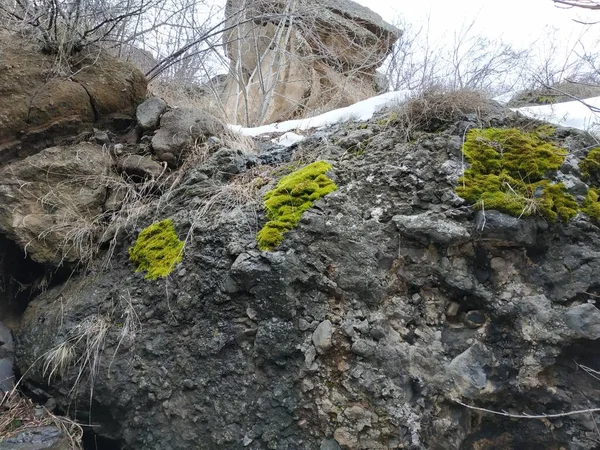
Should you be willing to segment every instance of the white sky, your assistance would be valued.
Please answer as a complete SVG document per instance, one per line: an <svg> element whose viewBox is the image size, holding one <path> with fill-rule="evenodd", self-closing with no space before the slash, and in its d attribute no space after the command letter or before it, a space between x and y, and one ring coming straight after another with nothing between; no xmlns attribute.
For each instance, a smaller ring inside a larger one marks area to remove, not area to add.
<svg viewBox="0 0 600 450"><path fill-rule="evenodd" d="M394 18L400 16L417 28L429 20L430 37L450 36L464 25L476 20L478 31L490 37L499 37L519 47L544 37L544 27L551 26L559 28L563 37L577 36L585 30L586 26L573 22L574 18L590 21L600 21L600 11L589 11L578 8L567 8L555 6L552 0L427 0L409 1L389 0L354 0L372 9L389 22L394 22ZM600 37L600 23L588 31Z"/></svg>

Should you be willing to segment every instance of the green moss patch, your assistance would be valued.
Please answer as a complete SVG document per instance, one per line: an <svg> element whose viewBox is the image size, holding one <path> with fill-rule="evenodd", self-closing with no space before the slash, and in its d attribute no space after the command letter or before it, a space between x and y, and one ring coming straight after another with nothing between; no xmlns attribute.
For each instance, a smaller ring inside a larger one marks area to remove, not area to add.
<svg viewBox="0 0 600 450"><path fill-rule="evenodd" d="M300 220L303 213L312 206L315 201L336 190L337 186L331 179L326 176L326 172L331 169L331 165L324 161L317 161L291 173L281 178L276 187L264 195L264 203L267 216L269 220L257 235L258 246L262 250L271 250L280 245L284 238L284 234L295 227Z"/></svg>
<svg viewBox="0 0 600 450"><path fill-rule="evenodd" d="M583 179L588 179L594 182L600 183L600 148L593 148L588 154L580 163L579 166Z"/></svg>
<svg viewBox="0 0 600 450"><path fill-rule="evenodd" d="M143 230L139 235L134 246L129 248L129 255L130 259L136 266L136 272L147 271L146 279L154 280L160 277L166 277L172 272L175 265L181 261L184 244L178 237L171 219L167 219L160 222L152 224Z"/></svg>
<svg viewBox="0 0 600 450"><path fill-rule="evenodd" d="M471 165L459 180L459 184L456 190L457 194L473 204L475 208L496 209L517 216L542 215L552 222L559 218L566 221L575 216L578 210L578 205L574 198L567 192L562 184L552 184L546 177L549 172L559 169L565 159L567 152L563 149L557 147L548 139L554 130L550 127L543 127L533 132L525 132L518 129L474 129L468 132L463 149L464 156Z"/></svg>
<svg viewBox="0 0 600 450"><path fill-rule="evenodd" d="M582 204L581 211L590 217L590 219L600 225L600 197L599 193L597 189L589 189L586 198Z"/></svg>

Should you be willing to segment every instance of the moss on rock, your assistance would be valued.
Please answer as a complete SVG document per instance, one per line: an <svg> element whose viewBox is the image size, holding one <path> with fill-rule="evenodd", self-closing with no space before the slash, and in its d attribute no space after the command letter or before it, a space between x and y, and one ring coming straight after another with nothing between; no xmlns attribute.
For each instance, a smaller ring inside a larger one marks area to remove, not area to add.
<svg viewBox="0 0 600 450"><path fill-rule="evenodd" d="M583 179L588 179L596 182L600 182L600 148L595 148L590 150L587 156L580 162L579 166Z"/></svg>
<svg viewBox="0 0 600 450"><path fill-rule="evenodd" d="M589 216L591 220L597 223L600 223L600 197L599 193L597 189L589 189L586 198L583 203L581 209L582 212Z"/></svg>
<svg viewBox="0 0 600 450"><path fill-rule="evenodd" d="M136 266L136 272L147 271L146 279L154 280L160 277L166 277L172 272L175 265L181 261L184 244L178 237L171 219L167 219L160 222L152 224L143 230L139 235L134 246L129 248L129 255L130 259Z"/></svg>
<svg viewBox="0 0 600 450"><path fill-rule="evenodd" d="M507 129L490 128L486 129L474 129L468 132L463 148L463 153L471 166L459 180L459 184L456 190L457 194L473 204L475 208L496 209L517 216L542 215L552 222L559 218L566 221L575 216L578 210L578 204L561 183L553 185L546 177L549 172L558 169L564 162L567 152L555 146L549 139L553 132L552 127L542 127L534 132L525 132L515 128Z"/></svg>
<svg viewBox="0 0 600 450"><path fill-rule="evenodd" d="M326 172L331 169L331 165L324 161L317 161L291 173L281 178L276 187L265 194L264 201L267 217L270 219L258 233L257 238L258 245L261 250L271 250L280 245L284 238L283 234L294 228L300 220L303 213L312 206L315 201L336 190L337 186L331 179L326 176Z"/></svg>

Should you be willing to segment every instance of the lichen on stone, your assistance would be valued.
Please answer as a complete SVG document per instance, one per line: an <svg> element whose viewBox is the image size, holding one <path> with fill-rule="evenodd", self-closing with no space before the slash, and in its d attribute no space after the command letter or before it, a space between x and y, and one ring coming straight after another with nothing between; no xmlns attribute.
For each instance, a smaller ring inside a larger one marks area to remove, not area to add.
<svg viewBox="0 0 600 450"><path fill-rule="evenodd" d="M540 215L552 222L559 218L566 221L575 216L578 210L578 204L561 183L553 184L546 176L552 171L559 169L566 157L567 152L553 144L549 139L554 130L550 127L542 127L535 131L527 132L515 128L505 129L492 128L484 129L474 129L468 132L462 150L470 166L459 180L459 184L456 189L457 194L474 205L478 209L495 209L519 217L523 216Z"/></svg>
<svg viewBox="0 0 600 450"><path fill-rule="evenodd" d="M336 190L337 186L325 173L331 169L331 165L324 161L317 161L293 172L281 178L276 187L264 195L264 202L267 218L270 219L258 233L257 238L258 245L261 250L271 250L280 245L284 238L284 234L295 227L301 219L303 213L312 206L315 201Z"/></svg>
<svg viewBox="0 0 600 450"><path fill-rule="evenodd" d="M166 277L172 272L175 265L181 261L184 244L178 237L171 219L167 219L153 224L141 231L134 245L129 248L129 255L130 259L136 266L136 272L147 271L146 279L154 280L160 277Z"/></svg>

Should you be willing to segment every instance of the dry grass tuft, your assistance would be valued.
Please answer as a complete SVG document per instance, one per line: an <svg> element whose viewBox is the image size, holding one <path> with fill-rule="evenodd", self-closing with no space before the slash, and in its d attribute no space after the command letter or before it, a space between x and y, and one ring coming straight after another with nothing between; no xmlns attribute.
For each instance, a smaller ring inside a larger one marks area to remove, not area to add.
<svg viewBox="0 0 600 450"><path fill-rule="evenodd" d="M74 421L68 418L54 415L45 408L36 407L31 400L20 395L17 391L14 390L4 395L0 402L0 442L1 442L17 434L32 428L39 427L54 426L61 430L63 434L69 443L69 447L74 450L83 450L82 441L83 431L81 426Z"/></svg>
<svg viewBox="0 0 600 450"><path fill-rule="evenodd" d="M395 112L397 116L394 122L399 122L405 129L408 138L416 131L436 132L442 129L450 124L459 120L467 114L481 114L491 108L492 103L481 92L469 90L444 91L437 89L432 89L400 106Z"/></svg>

